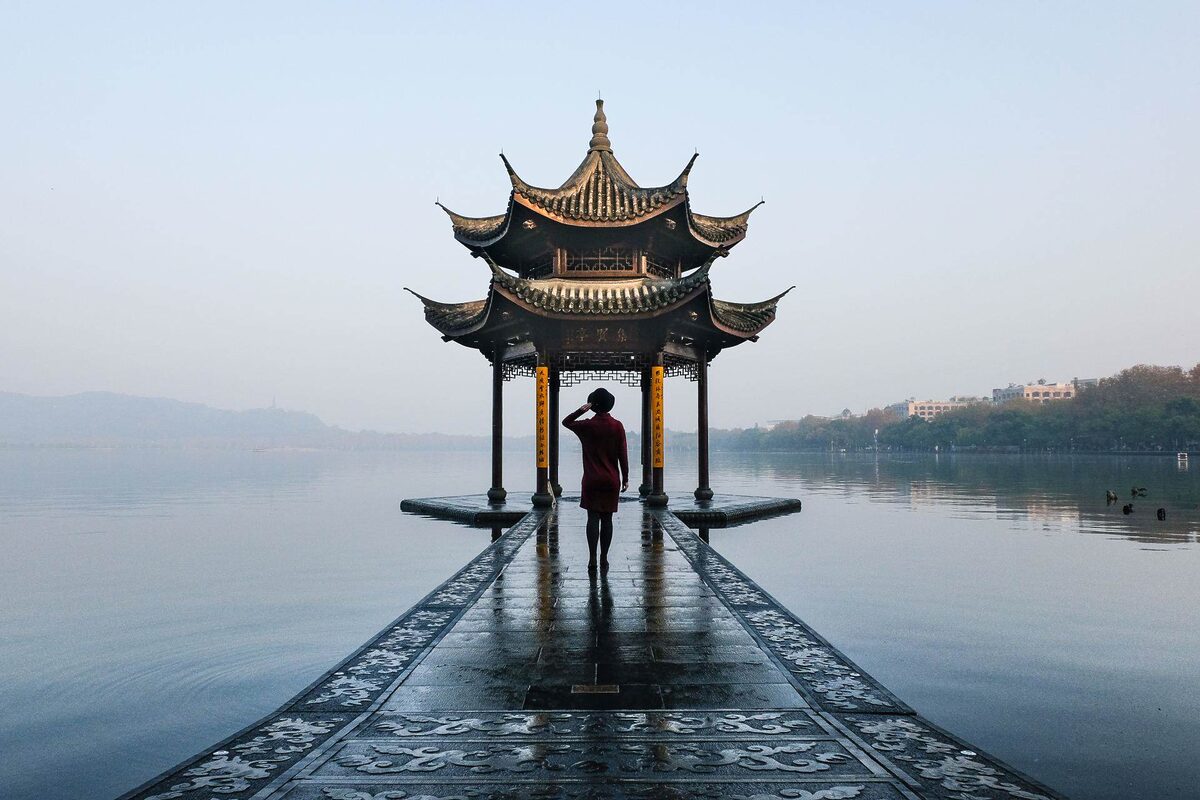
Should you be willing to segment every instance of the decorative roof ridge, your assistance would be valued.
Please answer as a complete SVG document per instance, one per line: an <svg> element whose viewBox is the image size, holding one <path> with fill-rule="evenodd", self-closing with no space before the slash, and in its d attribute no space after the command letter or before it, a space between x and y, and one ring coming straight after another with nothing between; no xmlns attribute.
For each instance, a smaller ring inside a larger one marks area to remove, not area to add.
<svg viewBox="0 0 1200 800"><path fill-rule="evenodd" d="M424 296L408 287L403 287L403 290L408 292L418 298L427 307L442 310L450 310L471 303L484 301L467 301L460 303L448 303L434 300Z"/></svg>
<svg viewBox="0 0 1200 800"><path fill-rule="evenodd" d="M797 287L794 284L787 289L772 297L766 300L747 303L720 300L714 297L712 303L733 309L751 311L764 310L771 307L777 306L780 300Z"/></svg>
<svg viewBox="0 0 1200 800"><path fill-rule="evenodd" d="M690 173L699 155L698 149L689 160L680 174L670 185L674 186L677 184L682 188L686 189Z"/></svg>
<svg viewBox="0 0 1200 800"><path fill-rule="evenodd" d="M738 335L747 337L752 341L756 341L759 333L775 319L779 301L795 287L795 285L768 300L751 303L737 303L719 300L709 295L712 316L715 323Z"/></svg>
<svg viewBox="0 0 1200 800"><path fill-rule="evenodd" d="M761 201L740 214L729 217L715 217L694 212L688 209L688 223L694 235L711 244L726 250L744 238L748 229L748 221L751 214L766 201Z"/></svg>
<svg viewBox="0 0 1200 800"><path fill-rule="evenodd" d="M457 335L461 335L479 326L486 320L490 303L488 298L457 303L445 303L428 298L405 286L404 289L423 302L426 321L443 334L443 339L448 340Z"/></svg>
<svg viewBox="0 0 1200 800"><path fill-rule="evenodd" d="M504 219L507 214L490 215L483 217L472 217L460 214L450 209L439 201L435 201L435 205L439 207L451 218L452 224L459 225L474 223L489 222L493 222Z"/></svg>
<svg viewBox="0 0 1200 800"><path fill-rule="evenodd" d="M740 214L722 217L702 214L698 212L688 212L693 216L711 224L746 224L750 216L757 208L766 203L764 198Z"/></svg>
<svg viewBox="0 0 1200 800"><path fill-rule="evenodd" d="M522 279L510 274L500 267L487 251L481 251L480 255L488 265L492 273L493 282L497 282L503 285L512 285L512 281L517 281Z"/></svg>
<svg viewBox="0 0 1200 800"><path fill-rule="evenodd" d="M518 190L522 187L529 186L519 176L503 152L498 155L502 160L514 190Z"/></svg>
<svg viewBox="0 0 1200 800"><path fill-rule="evenodd" d="M508 211L502 214L485 217L468 217L456 213L437 201L434 202L450 217L453 233L458 240L469 247L476 247L483 246L491 241L505 229L508 218Z"/></svg>

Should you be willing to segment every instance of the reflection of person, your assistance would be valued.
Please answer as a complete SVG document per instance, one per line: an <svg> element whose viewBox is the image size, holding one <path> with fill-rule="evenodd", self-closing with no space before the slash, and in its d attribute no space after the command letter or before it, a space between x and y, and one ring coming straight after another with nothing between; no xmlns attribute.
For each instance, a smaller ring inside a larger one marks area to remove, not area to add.
<svg viewBox="0 0 1200 800"><path fill-rule="evenodd" d="M580 439L582 448L583 470L581 507L588 511L587 537L590 554L588 569L595 569L597 565L597 543L600 547L600 567L606 569L608 565L607 557L613 534L613 515L617 510L620 492L627 490L629 471L625 430L621 422L609 414L615 402L614 396L602 387L589 394L587 403L563 419L563 425L574 432ZM585 420L579 418L590 409L595 415Z"/></svg>

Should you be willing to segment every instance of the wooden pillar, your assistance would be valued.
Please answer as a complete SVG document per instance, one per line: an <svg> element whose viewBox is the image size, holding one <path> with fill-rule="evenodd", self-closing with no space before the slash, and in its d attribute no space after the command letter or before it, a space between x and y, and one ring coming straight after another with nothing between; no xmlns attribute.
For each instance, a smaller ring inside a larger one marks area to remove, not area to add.
<svg viewBox="0 0 1200 800"><path fill-rule="evenodd" d="M548 414L549 368L541 357L535 371L535 433L536 471L536 490L531 500L535 507L550 507L553 503L553 496L550 492L549 477L549 419Z"/></svg>
<svg viewBox="0 0 1200 800"><path fill-rule="evenodd" d="M641 433L640 438L641 450L642 479L639 488L639 496L644 497L649 495L652 489L651 422L651 371L649 367L644 367L641 372Z"/></svg>
<svg viewBox="0 0 1200 800"><path fill-rule="evenodd" d="M665 440L664 417L665 407L664 386L665 372L662 353L658 353L651 369L651 442L652 490L645 500L650 507L666 507L669 499L664 490Z"/></svg>
<svg viewBox="0 0 1200 800"><path fill-rule="evenodd" d="M492 438L491 442L492 468L491 488L487 492L488 502L494 504L503 504L508 494L503 487L503 389L504 379L502 358L500 353L493 354L492 371Z"/></svg>
<svg viewBox="0 0 1200 800"><path fill-rule="evenodd" d="M549 401L548 405L549 443L549 485L555 497L562 496L562 487L559 482L559 460L560 408L559 400L561 383L559 369L551 366L549 374Z"/></svg>
<svg viewBox="0 0 1200 800"><path fill-rule="evenodd" d="M710 486L709 467L709 430L708 407L708 367L706 354L701 351L697 366L697 437L698 483L694 495L697 500L703 502L711 500L714 494Z"/></svg>

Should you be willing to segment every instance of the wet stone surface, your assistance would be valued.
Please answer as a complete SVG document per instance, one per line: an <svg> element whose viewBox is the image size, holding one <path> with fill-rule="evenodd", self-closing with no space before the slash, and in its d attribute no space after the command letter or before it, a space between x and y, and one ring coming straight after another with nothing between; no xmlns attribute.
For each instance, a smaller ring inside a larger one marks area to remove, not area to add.
<svg viewBox="0 0 1200 800"><path fill-rule="evenodd" d="M587 571L583 512L563 502L554 511L526 517L403 617L271 717L127 796L141 798L271 798L339 800L435 800L533 798L733 798L743 800L833 800L931 797L958 800L1038 800L1056 796L926 722L713 550L672 514L626 503L618 514L609 570Z"/></svg>

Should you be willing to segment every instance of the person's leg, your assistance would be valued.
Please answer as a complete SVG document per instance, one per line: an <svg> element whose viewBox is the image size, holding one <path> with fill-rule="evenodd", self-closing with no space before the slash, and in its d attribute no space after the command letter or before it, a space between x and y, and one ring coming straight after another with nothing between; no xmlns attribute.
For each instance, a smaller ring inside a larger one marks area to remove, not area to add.
<svg viewBox="0 0 1200 800"><path fill-rule="evenodd" d="M608 554L613 535L613 512L599 514L599 522L600 556L601 566L607 568L608 564Z"/></svg>
<svg viewBox="0 0 1200 800"><path fill-rule="evenodd" d="M600 539L601 515L597 512L588 510L587 515L587 520L586 533L590 556L588 564L588 568L595 568L597 563L597 546Z"/></svg>

